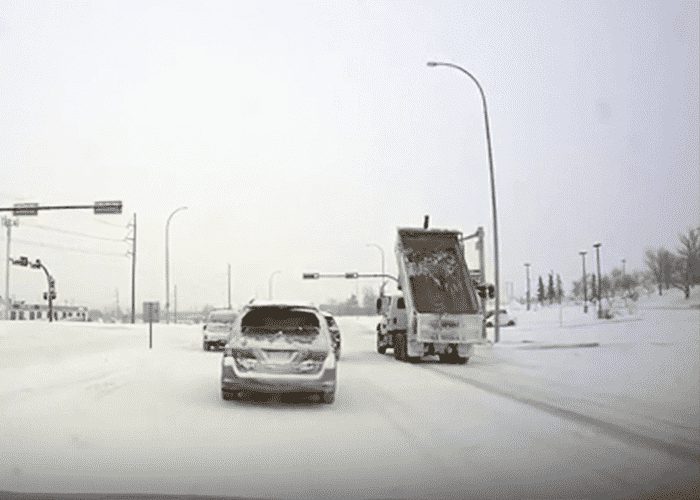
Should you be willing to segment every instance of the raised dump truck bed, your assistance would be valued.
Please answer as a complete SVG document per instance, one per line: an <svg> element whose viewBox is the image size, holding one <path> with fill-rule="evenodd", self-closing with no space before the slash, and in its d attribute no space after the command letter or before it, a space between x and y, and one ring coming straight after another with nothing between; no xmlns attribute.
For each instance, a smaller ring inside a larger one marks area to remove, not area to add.
<svg viewBox="0 0 700 500"><path fill-rule="evenodd" d="M392 333L391 343L396 359L414 361L425 355L438 354L443 361L464 363L472 353L473 344L482 342L481 336L483 317L459 239L461 232L445 230L399 228L396 249L396 254L399 271L399 280L405 300L406 330Z"/></svg>

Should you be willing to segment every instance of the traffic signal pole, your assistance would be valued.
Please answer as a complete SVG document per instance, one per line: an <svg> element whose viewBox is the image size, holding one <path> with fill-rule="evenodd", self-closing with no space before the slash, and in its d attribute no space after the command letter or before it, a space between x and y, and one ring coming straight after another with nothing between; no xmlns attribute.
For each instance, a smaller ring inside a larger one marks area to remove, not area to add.
<svg viewBox="0 0 700 500"><path fill-rule="evenodd" d="M38 268L42 269L45 274L47 279L48 291L46 294L48 300L49 316L49 322L53 322L54 317L53 310L53 300L55 297L55 280L50 274L47 268L43 264L40 259L36 259L35 263L30 265L33 268Z"/></svg>

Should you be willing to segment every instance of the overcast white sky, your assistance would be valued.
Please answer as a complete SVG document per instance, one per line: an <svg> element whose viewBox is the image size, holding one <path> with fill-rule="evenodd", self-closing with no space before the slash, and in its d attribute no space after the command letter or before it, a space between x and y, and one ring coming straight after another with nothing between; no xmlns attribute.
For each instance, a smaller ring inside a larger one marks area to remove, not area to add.
<svg viewBox="0 0 700 500"><path fill-rule="evenodd" d="M117 288L124 309L130 292L130 263L126 257L73 252L124 253L126 244L51 231L45 227L119 239L132 213L138 214L137 300L164 300L164 225L170 211L188 205L171 223L171 284L178 284L179 309L226 303L226 263L232 263L235 303L267 294L268 275L276 269L275 295L321 301L331 296L343 298L355 290L355 282L302 282L301 271L379 271L379 252L366 243L384 246L389 272L396 269L393 251L396 226L419 226L427 212L433 226L471 232L481 224L492 239L484 123L477 89L464 75L448 68L426 68L428 59L462 64L479 78L487 94L491 123L500 222L502 282L513 281L517 293L524 291L524 262L531 262L534 277L554 269L568 284L580 276L580 251L601 240L604 273L627 258L628 269L641 268L645 246L675 246L678 233L700 224L698 31L700 22L698 2L475 2L154 2L0 2L0 206L21 202L80 203L113 199L124 200L123 216L98 216L83 212L55 212L21 220L13 235L12 256L40 257L55 275L60 299L96 306L113 302ZM39 272L14 267L11 292L20 300L40 301L45 282Z"/></svg>

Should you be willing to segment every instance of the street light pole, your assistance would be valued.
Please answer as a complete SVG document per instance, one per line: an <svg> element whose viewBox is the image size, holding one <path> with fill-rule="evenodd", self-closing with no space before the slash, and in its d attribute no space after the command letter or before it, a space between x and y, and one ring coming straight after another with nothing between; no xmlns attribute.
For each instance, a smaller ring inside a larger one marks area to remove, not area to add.
<svg viewBox="0 0 700 500"><path fill-rule="evenodd" d="M597 314L599 319L603 318L602 317L601 290L601 282L600 259L600 251L601 243L597 241L593 246L596 250L597 272Z"/></svg>
<svg viewBox="0 0 700 500"><path fill-rule="evenodd" d="M228 302L227 300L228 309L232 309L231 298L231 266L232 265L228 264L227 282L228 288L227 286L228 292Z"/></svg>
<svg viewBox="0 0 700 500"><path fill-rule="evenodd" d="M526 270L526 307L527 311L529 311L531 306L531 302L530 279L530 263L524 263Z"/></svg>
<svg viewBox="0 0 700 500"><path fill-rule="evenodd" d="M582 258L582 280L584 299L584 313L588 313L587 292L587 277L585 263L585 257L588 251L583 250L579 252Z"/></svg>
<svg viewBox="0 0 700 500"><path fill-rule="evenodd" d="M281 273L281 270L277 270L273 272L272 272L269 278L268 285L268 298L271 300L273 297L273 280L274 276Z"/></svg>
<svg viewBox="0 0 700 500"><path fill-rule="evenodd" d="M183 205L172 212L167 219L165 230L165 269L166 291L165 310L166 324L170 324L170 299L169 276L169 227L172 217L178 212L189 208Z"/></svg>
<svg viewBox="0 0 700 500"><path fill-rule="evenodd" d="M383 248L379 245L374 243L370 243L365 246L377 248L381 252L381 274L384 275L385 273L385 254ZM380 297L383 296L384 289L386 284L386 279L383 279L380 289Z"/></svg>
<svg viewBox="0 0 700 500"><path fill-rule="evenodd" d="M494 259L495 314L494 323L494 342L498 342L500 337L499 319L500 301L499 266L499 252L497 222L497 209L495 189L495 184L493 160L490 130L488 116L485 94L481 85L475 77L468 71L460 66L452 63L431 61L426 64L430 67L445 66L458 70L468 76L476 85L481 96L485 125L488 155L490 179L492 211L493 223Z"/></svg>

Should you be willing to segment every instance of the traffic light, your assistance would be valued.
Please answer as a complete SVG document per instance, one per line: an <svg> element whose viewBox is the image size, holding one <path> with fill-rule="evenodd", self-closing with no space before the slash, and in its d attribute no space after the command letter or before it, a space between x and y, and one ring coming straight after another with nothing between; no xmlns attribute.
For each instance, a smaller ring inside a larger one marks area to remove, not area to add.
<svg viewBox="0 0 700 500"><path fill-rule="evenodd" d="M359 277L359 273L355 272L346 272L345 274L345 278L348 279L356 279Z"/></svg>
<svg viewBox="0 0 700 500"><path fill-rule="evenodd" d="M488 298L493 299L495 296L495 286L492 284L481 284L476 287L478 292L479 296L484 299Z"/></svg>
<svg viewBox="0 0 700 500"><path fill-rule="evenodd" d="M20 256L19 259L13 260L13 264L21 266L26 267L29 265L29 261L27 257L25 256Z"/></svg>

